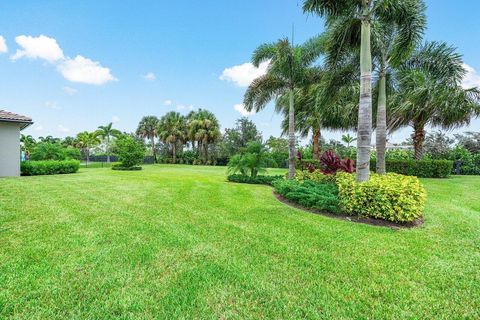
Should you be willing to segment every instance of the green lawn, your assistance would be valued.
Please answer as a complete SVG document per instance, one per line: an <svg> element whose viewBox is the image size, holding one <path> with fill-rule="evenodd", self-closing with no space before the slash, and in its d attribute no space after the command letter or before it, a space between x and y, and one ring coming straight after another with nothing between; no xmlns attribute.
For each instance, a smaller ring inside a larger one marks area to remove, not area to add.
<svg viewBox="0 0 480 320"><path fill-rule="evenodd" d="M444 180L424 180L428 195L424 224L421 228L397 230L349 222L312 214L288 207L276 200L268 186L234 184L225 182L225 168L163 165L149 165L139 172L125 172L106 169L81 169L78 174L0 179L0 319L259 319L266 318L301 319L364 318L387 319L480 319L480 177L456 177Z"/></svg>

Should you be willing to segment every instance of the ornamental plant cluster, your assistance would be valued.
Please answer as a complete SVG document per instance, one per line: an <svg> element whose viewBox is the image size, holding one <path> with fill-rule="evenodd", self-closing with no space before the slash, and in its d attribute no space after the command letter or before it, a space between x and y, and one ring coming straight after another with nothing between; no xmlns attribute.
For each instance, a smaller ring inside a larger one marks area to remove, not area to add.
<svg viewBox="0 0 480 320"><path fill-rule="evenodd" d="M357 182L354 174L339 171L335 174L325 174L318 169L311 172L298 170L294 180L277 180L272 183L276 192L288 200L292 201L306 207L329 213L339 213L385 220L397 223L405 223L412 222L422 217L426 196L425 191L418 178L392 173L383 175L373 174L368 182Z"/></svg>

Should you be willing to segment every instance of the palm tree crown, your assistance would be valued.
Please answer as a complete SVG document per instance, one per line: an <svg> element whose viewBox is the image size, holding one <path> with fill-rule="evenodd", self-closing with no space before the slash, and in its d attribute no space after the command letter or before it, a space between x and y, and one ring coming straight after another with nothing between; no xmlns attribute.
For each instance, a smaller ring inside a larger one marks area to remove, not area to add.
<svg viewBox="0 0 480 320"><path fill-rule="evenodd" d="M480 115L480 90L476 88L464 89L461 82L466 72L460 54L456 53L455 48L439 42L430 42L419 47L398 69L397 75L398 79L398 91L392 100L390 127L394 129L409 125L414 128L413 139L416 159L421 159L423 155L423 143L425 139L425 127L428 125L441 127L445 129L449 129L468 124L472 117Z"/></svg>
<svg viewBox="0 0 480 320"><path fill-rule="evenodd" d="M257 78L251 83L246 92L244 98L244 102L245 108L249 111L254 110L258 112L266 106L268 102L280 96L289 93L289 99L288 115L289 123L289 171L288 175L291 180L295 173L295 135L294 106L294 90L313 83L319 79L319 70L310 66L318 59L323 49L323 37L317 37L300 46L293 46L288 39L282 39L274 43L264 44L258 47L253 54L252 61L253 65L257 67L263 62L268 61L269 63L266 74Z"/></svg>
<svg viewBox="0 0 480 320"><path fill-rule="evenodd" d="M155 145L155 139L157 136L157 132L159 120L156 116L146 116L141 119L141 120L138 125L136 132L137 135L145 139L150 139L151 143L152 153L155 162L157 162L156 150Z"/></svg>
<svg viewBox="0 0 480 320"><path fill-rule="evenodd" d="M158 131L158 136L163 142L170 143L172 146L173 163L177 162L176 161L176 148L177 142L182 142L182 143L186 140L187 136L186 124L186 120L184 116L177 112L171 111L166 114L159 120Z"/></svg>

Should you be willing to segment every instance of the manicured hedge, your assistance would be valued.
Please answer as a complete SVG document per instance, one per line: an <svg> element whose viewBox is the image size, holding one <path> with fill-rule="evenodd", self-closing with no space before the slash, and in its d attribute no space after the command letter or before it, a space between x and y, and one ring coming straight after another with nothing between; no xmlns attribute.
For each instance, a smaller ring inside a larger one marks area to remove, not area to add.
<svg viewBox="0 0 480 320"><path fill-rule="evenodd" d="M231 182L241 183L254 184L262 184L271 185L273 181L277 180L282 179L285 177L281 175L270 176L266 176L260 175L253 178L249 176L240 174L239 174L228 175L227 180Z"/></svg>
<svg viewBox="0 0 480 320"><path fill-rule="evenodd" d="M369 181L357 183L354 174L338 173L336 177L336 182L339 192L340 207L343 212L352 215L357 215L371 217L396 222L412 222L422 216L426 197L425 191L418 178L391 173L383 175L372 174Z"/></svg>
<svg viewBox="0 0 480 320"><path fill-rule="evenodd" d="M115 164L113 165L112 166L112 170L125 171L135 171L142 170L142 167L138 166L129 167L125 167L120 164Z"/></svg>
<svg viewBox="0 0 480 320"><path fill-rule="evenodd" d="M62 174L66 174L73 173L77 172L80 166L80 162L76 160L65 160L59 161L55 160L37 161L29 160L31 161L25 161L21 163L21 171L22 175L26 175L30 176L35 175L43 175Z"/></svg>
<svg viewBox="0 0 480 320"><path fill-rule="evenodd" d="M295 180L278 180L273 182L273 185L277 193L281 195L285 198L308 208L312 208L329 213L339 213L339 206L338 189L334 183L318 183L308 180L304 181L303 183Z"/></svg>
<svg viewBox="0 0 480 320"><path fill-rule="evenodd" d="M453 169L453 161L447 160L386 160L386 168L387 172L396 173L411 176L415 176L423 178L447 178L451 173ZM376 165L375 161L371 161L371 170L375 172Z"/></svg>

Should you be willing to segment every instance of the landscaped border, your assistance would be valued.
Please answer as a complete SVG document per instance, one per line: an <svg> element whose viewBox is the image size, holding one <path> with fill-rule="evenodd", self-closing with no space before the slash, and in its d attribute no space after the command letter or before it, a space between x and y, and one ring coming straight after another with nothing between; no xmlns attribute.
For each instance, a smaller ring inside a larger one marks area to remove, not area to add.
<svg viewBox="0 0 480 320"><path fill-rule="evenodd" d="M346 221L358 223L371 225L375 226L386 227L396 230L401 229L408 229L422 226L424 222L424 217L414 220L413 222L401 223L392 222L387 220L371 218L372 217L355 216L339 213L340 214L335 214L323 212L312 208L308 208L304 207L299 204L289 200L285 198L281 195L274 191L272 192L276 199L286 205L306 212L315 214Z"/></svg>

